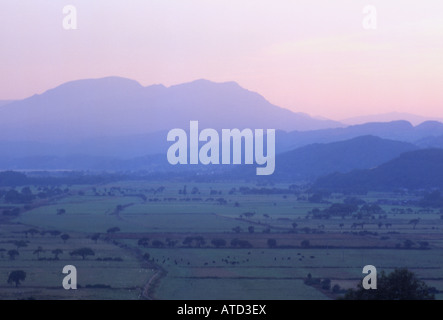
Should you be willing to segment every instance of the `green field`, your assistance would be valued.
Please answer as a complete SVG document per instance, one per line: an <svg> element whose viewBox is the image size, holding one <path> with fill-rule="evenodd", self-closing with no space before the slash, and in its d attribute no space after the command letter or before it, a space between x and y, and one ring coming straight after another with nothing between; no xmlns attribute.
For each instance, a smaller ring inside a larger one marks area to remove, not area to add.
<svg viewBox="0 0 443 320"><path fill-rule="evenodd" d="M63 195L41 200L37 199L27 205L7 203L0 198L0 212L17 207L21 212L13 216L2 214L0 228L0 291L1 299L260 299L335 299L361 281L363 266L370 264L388 272L401 267L407 268L437 290L436 298L442 298L443 286L443 244L441 211L435 209L424 209L413 204L417 197L413 194L390 194L372 193L354 196L368 203L378 203L380 211L362 217L357 215L321 217L313 215L336 203L343 203L349 196L341 194L326 195L318 202L309 200L312 195L300 188L296 191L287 184L267 186L257 186L250 183L199 183L132 181L90 186L60 187L68 190ZM62 267L69 264L75 265L78 271L79 290L64 290L61 285L63 278ZM341 290L335 293L303 283L309 273L314 278L329 279L332 286L339 285ZM13 270L24 270L28 277L17 287L7 283L8 275ZM90 247L95 254L84 258L69 255L74 249ZM226 242L218 248L211 242L215 239L222 239ZM19 255L12 259L8 256L8 250L18 250ZM70 238L65 242L59 236L66 232ZM62 249L56 260L54 249ZM24 241L26 246L17 246L17 241ZM139 239L149 239L143 246ZM275 245L269 245L269 239L274 239ZM98 239L90 239L93 234L98 234ZM32 191L38 190L37 186L31 186ZM193 238L203 239L198 244ZM34 234L25 232L35 229Z"/></svg>

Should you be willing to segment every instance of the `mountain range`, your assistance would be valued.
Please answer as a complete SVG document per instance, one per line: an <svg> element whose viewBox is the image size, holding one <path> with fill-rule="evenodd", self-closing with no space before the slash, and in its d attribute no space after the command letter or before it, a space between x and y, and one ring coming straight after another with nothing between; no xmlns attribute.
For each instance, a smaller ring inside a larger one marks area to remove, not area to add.
<svg viewBox="0 0 443 320"><path fill-rule="evenodd" d="M390 122L394 121L403 120L410 122L414 126L418 125L424 122L432 120L435 121L443 122L443 117L426 117L408 113L400 112L391 112L387 113L379 114L360 116L354 117L341 120L340 122L349 125L354 125L366 123L371 122Z"/></svg>
<svg viewBox="0 0 443 320"><path fill-rule="evenodd" d="M357 169L366 169L378 166L401 155L402 153L418 149L418 147L410 143L390 140L372 136L362 136L348 140L323 144L317 143L279 154L274 175L276 179L291 179L295 181L305 180L311 181L323 175L338 172L345 173Z"/></svg>
<svg viewBox="0 0 443 320"><path fill-rule="evenodd" d="M357 170L347 173L335 173L319 178L314 185L314 189L325 189L339 191L373 190L384 191L402 188L413 189L422 189L443 188L443 149L424 149L404 153L397 157L375 168L361 170Z"/></svg>
<svg viewBox="0 0 443 320"><path fill-rule="evenodd" d="M174 128L189 129L189 120L198 120L200 129L208 128L221 129L227 128L276 129L276 167L274 175L268 178L280 181L313 181L324 175L326 180L318 180L319 186L328 186L327 176L332 174L342 182L360 172L362 178L372 172L381 172L385 165L409 152L417 152L427 148L443 148L443 123L436 121L425 121L419 124L418 118L404 117L414 121L415 126L406 120L371 122L347 126L339 122L312 117L303 113L298 113L273 105L257 93L246 90L234 82L216 83L204 79L168 87L161 85L143 86L133 80L116 77L107 78L72 81L40 94L19 101L0 101L0 170L71 170L116 171L175 172L197 170L233 177L255 178L251 167L201 166L170 166L166 160L166 152L171 143L166 140L167 132ZM394 119L402 114L389 114L386 119Z"/></svg>
<svg viewBox="0 0 443 320"><path fill-rule="evenodd" d="M270 128L288 131L297 130L309 130L342 126L342 124L332 121L315 119L303 113L298 113L273 105L260 95L242 88L236 82L216 83L204 79L169 87L158 85L144 87L134 80L115 77L98 79L80 80L66 83L39 95L35 95L26 99L9 103L0 108L0 134L2 140L15 141L77 142L93 138L116 137L145 134L177 128L189 128L189 120L198 120L201 126L215 129L230 128Z"/></svg>

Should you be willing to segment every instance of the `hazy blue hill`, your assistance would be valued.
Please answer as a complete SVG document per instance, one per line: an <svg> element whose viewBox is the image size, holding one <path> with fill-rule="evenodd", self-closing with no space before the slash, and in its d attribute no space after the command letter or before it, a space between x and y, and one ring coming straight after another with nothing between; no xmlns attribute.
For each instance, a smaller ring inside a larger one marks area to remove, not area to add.
<svg viewBox="0 0 443 320"><path fill-rule="evenodd" d="M342 120L340 122L351 125L361 124L371 122L389 122L401 120L406 120L414 125L418 125L421 123L431 120L435 120L443 122L443 118L433 117L426 117L418 115L408 113L400 112L390 112L388 113L369 115L354 117Z"/></svg>
<svg viewBox="0 0 443 320"><path fill-rule="evenodd" d="M293 149L315 143L327 143L352 139L360 136L371 135L386 139L414 143L421 139L443 135L443 123L432 121L428 121L414 127L408 121L395 121L391 122L368 123L341 128L334 128L302 132L294 131L281 135L281 144L288 148Z"/></svg>
<svg viewBox="0 0 443 320"><path fill-rule="evenodd" d="M418 140L415 144L423 148L442 148L443 150L443 135L435 137L435 136L428 137Z"/></svg>
<svg viewBox="0 0 443 320"><path fill-rule="evenodd" d="M277 177L282 177L286 176L312 179L328 173L339 172L348 172L355 169L361 169L372 168L396 157L404 152L417 149L417 147L409 143L389 140L373 136L362 136L348 140L325 144L313 144L291 151L279 155L275 173Z"/></svg>
<svg viewBox="0 0 443 320"><path fill-rule="evenodd" d="M313 144L276 155L276 168L274 173L270 178L278 180L305 181L311 181L323 175L338 172L349 172L355 169L365 169L375 167L400 155L401 153L418 149L415 145L408 143L384 139L373 136L363 136L344 141L329 143L319 143ZM246 176L251 177L256 171L251 168L243 168Z"/></svg>
<svg viewBox="0 0 443 320"><path fill-rule="evenodd" d="M116 77L98 79L79 80L66 83L39 95L35 95L23 100L10 102L0 107L0 150L3 156L0 162L7 170L11 165L31 165L29 159L33 157L37 164L55 169L66 163L73 167L85 167L89 162L93 168L100 157L121 161L157 154L165 155L170 143L166 141L167 132L174 128L189 129L189 120L199 120L200 130L208 127L218 129L227 128L276 129L276 152L281 153L317 143L323 144L348 140L362 136L371 135L385 139L416 143L421 147L442 146L437 137L443 136L443 124L435 121L428 121L414 127L407 120L382 123L368 123L346 127L337 122L313 118L303 113L295 113L269 103L263 96L245 89L234 82L216 83L206 80L200 80L168 87L161 85L143 86L133 80ZM328 155L332 160L324 166L326 170L341 169L340 164L334 167L333 157ZM307 176L311 177L310 169L306 168ZM44 157L63 158L50 160ZM67 159L74 154L72 162ZM310 158L304 153L299 156ZM117 167L126 166L120 163ZM75 156L81 154L82 158Z"/></svg>
<svg viewBox="0 0 443 320"><path fill-rule="evenodd" d="M403 153L398 157L381 165L374 169L358 170L345 174L332 174L318 179L313 187L320 189L341 190L390 190L398 188L418 189L425 188L443 188L443 149L424 149Z"/></svg>

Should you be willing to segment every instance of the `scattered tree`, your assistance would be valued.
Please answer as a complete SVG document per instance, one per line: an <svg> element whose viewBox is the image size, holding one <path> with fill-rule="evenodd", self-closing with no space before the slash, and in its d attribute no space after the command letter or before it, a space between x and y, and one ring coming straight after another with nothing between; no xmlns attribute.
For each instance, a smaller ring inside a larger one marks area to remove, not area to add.
<svg viewBox="0 0 443 320"><path fill-rule="evenodd" d="M96 244L97 242L100 237L100 233L96 233L91 236L91 240L93 240Z"/></svg>
<svg viewBox="0 0 443 320"><path fill-rule="evenodd" d="M90 248L84 247L86 248L83 248L77 249L71 252L70 253L71 256L81 256L84 261L86 257L90 255L93 256L95 255L95 252Z"/></svg>
<svg viewBox="0 0 443 320"><path fill-rule="evenodd" d="M15 240L17 241L13 241L13 243L16 247L18 252L19 248L26 247L27 247L27 243L29 242L22 240Z"/></svg>
<svg viewBox="0 0 443 320"><path fill-rule="evenodd" d="M236 226L236 227L232 229L235 233L240 233L242 230L242 228L238 226Z"/></svg>
<svg viewBox="0 0 443 320"><path fill-rule="evenodd" d="M114 227L107 229L107 233L112 234L110 233L115 233L121 231L119 227Z"/></svg>
<svg viewBox="0 0 443 320"><path fill-rule="evenodd" d="M269 238L267 241L267 245L271 248L275 248L277 246L277 242L276 239L272 238Z"/></svg>
<svg viewBox="0 0 443 320"><path fill-rule="evenodd" d="M153 246L158 248L163 247L164 247L164 243L162 241L158 240L154 240L152 243Z"/></svg>
<svg viewBox="0 0 443 320"><path fill-rule="evenodd" d="M214 239L210 242L217 248L218 248L226 246L226 241L224 239L218 238L216 239Z"/></svg>
<svg viewBox="0 0 443 320"><path fill-rule="evenodd" d="M410 249L415 243L409 239L405 239L403 244L406 249Z"/></svg>
<svg viewBox="0 0 443 320"><path fill-rule="evenodd" d="M41 258L40 257L40 253L43 253L44 251L42 247L40 246L32 253L37 255L37 259Z"/></svg>
<svg viewBox="0 0 443 320"><path fill-rule="evenodd" d="M37 234L40 232L36 229L32 228L30 229L25 231L26 236L28 233L31 234L32 237L35 237L33 236Z"/></svg>
<svg viewBox="0 0 443 320"><path fill-rule="evenodd" d="M301 241L301 247L304 248L309 248L310 246L310 241L305 239L306 240Z"/></svg>
<svg viewBox="0 0 443 320"><path fill-rule="evenodd" d="M149 240L151 239L144 237L146 238L139 239L137 243L140 246L147 247L149 243Z"/></svg>
<svg viewBox="0 0 443 320"><path fill-rule="evenodd" d="M341 289L340 285L336 284L332 287L332 291L334 294L338 294L341 290Z"/></svg>
<svg viewBox="0 0 443 320"><path fill-rule="evenodd" d="M352 289L348 290L344 297L345 300L434 300L435 297L430 288L421 280L419 280L415 274L405 268L400 269L396 269L387 276L383 270L377 277L377 290L367 290L363 288L362 284L359 284L356 290Z"/></svg>
<svg viewBox="0 0 443 320"><path fill-rule="evenodd" d="M326 279L322 279L320 284L321 284L322 289L328 291L330 290L331 286L331 280L328 278L324 278Z"/></svg>
<svg viewBox="0 0 443 320"><path fill-rule="evenodd" d="M413 225L413 229L415 229L417 224L418 224L420 220L418 217L417 219L413 219L409 221L410 222L408 223Z"/></svg>
<svg viewBox="0 0 443 320"><path fill-rule="evenodd" d="M143 256L143 259L147 261L150 259L150 254L149 253L145 253Z"/></svg>
<svg viewBox="0 0 443 320"><path fill-rule="evenodd" d="M20 253L16 250L10 250L6 253L9 255L10 260L15 260L16 256L20 255L18 254Z"/></svg>
<svg viewBox="0 0 443 320"><path fill-rule="evenodd" d="M53 254L54 254L54 258L55 260L59 260L58 256L64 252L60 249L55 249L50 252Z"/></svg>
<svg viewBox="0 0 443 320"><path fill-rule="evenodd" d="M54 237L58 236L62 233L60 231L56 230L52 230L48 231L49 234Z"/></svg>
<svg viewBox="0 0 443 320"><path fill-rule="evenodd" d="M21 281L24 281L26 278L26 272L25 272L22 270L15 270L10 273L8 279L8 284L13 283L15 283L15 285L17 288Z"/></svg>
<svg viewBox="0 0 443 320"><path fill-rule="evenodd" d="M428 249L429 247L429 242L425 241L419 241L418 243L420 247L420 249Z"/></svg>
<svg viewBox="0 0 443 320"><path fill-rule="evenodd" d="M62 234L60 237L63 241L65 244L67 240L71 238L70 237L68 234Z"/></svg>

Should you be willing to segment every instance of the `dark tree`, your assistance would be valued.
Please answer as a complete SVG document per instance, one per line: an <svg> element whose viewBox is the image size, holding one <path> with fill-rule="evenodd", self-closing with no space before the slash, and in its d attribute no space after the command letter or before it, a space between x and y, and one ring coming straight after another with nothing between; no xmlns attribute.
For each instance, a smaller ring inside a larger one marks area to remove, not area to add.
<svg viewBox="0 0 443 320"><path fill-rule="evenodd" d="M235 233L240 233L242 230L242 228L238 226L236 226L236 227L232 229Z"/></svg>
<svg viewBox="0 0 443 320"><path fill-rule="evenodd" d="M360 209L360 213L364 215L382 214L383 213L383 209L377 204L373 204L375 203L370 204L366 203Z"/></svg>
<svg viewBox="0 0 443 320"><path fill-rule="evenodd" d="M96 244L97 242L100 237L100 233L96 233L91 236L91 240L93 240Z"/></svg>
<svg viewBox="0 0 443 320"><path fill-rule="evenodd" d="M36 229L32 228L30 229L25 231L26 234L29 234L27 233L31 234L32 237L40 232Z"/></svg>
<svg viewBox="0 0 443 320"><path fill-rule="evenodd" d="M414 244L414 242L409 239L405 239L403 244L406 249L410 249Z"/></svg>
<svg viewBox="0 0 443 320"><path fill-rule="evenodd" d="M301 247L304 248L309 248L310 246L310 241L308 240L305 240L301 241Z"/></svg>
<svg viewBox="0 0 443 320"><path fill-rule="evenodd" d="M13 243L16 247L18 251L20 249L18 248L27 247L27 243L29 242L22 240L16 240L18 241L13 241Z"/></svg>
<svg viewBox="0 0 443 320"><path fill-rule="evenodd" d="M26 278L26 272L25 272L22 270L15 270L10 273L8 279L8 284L13 283L15 283L15 285L17 288L21 281L24 281Z"/></svg>
<svg viewBox="0 0 443 320"><path fill-rule="evenodd" d="M417 224L421 221L420 220L418 217L417 219L413 219L409 221L410 222L408 223L413 225L413 229L415 229Z"/></svg>
<svg viewBox="0 0 443 320"><path fill-rule="evenodd" d="M429 247L429 242L425 241L419 241L418 243L420 247L420 249L428 249Z"/></svg>
<svg viewBox="0 0 443 320"><path fill-rule="evenodd" d="M150 238L149 240L149 238L143 238L138 240L138 245L140 246L147 247L149 243Z"/></svg>
<svg viewBox="0 0 443 320"><path fill-rule="evenodd" d="M68 234L62 234L60 237L63 241L65 244L67 240L71 238L70 237Z"/></svg>
<svg viewBox="0 0 443 320"><path fill-rule="evenodd" d="M147 261L150 259L150 254L149 253L145 253L143 256L143 259Z"/></svg>
<svg viewBox="0 0 443 320"><path fill-rule="evenodd" d="M338 294L339 293L341 289L340 285L336 284L332 287L332 291L334 294Z"/></svg>
<svg viewBox="0 0 443 320"><path fill-rule="evenodd" d="M77 249L71 252L70 253L71 256L81 256L84 261L87 255L88 257L89 255L94 256L95 254L95 253L92 249L88 248L79 248L81 249Z"/></svg>
<svg viewBox="0 0 443 320"><path fill-rule="evenodd" d="M55 249L50 252L53 254L54 254L54 258L55 260L59 260L58 256L64 252L60 249Z"/></svg>
<svg viewBox="0 0 443 320"><path fill-rule="evenodd" d="M277 242L276 239L271 238L267 240L267 245L271 248L275 248L277 246Z"/></svg>
<svg viewBox="0 0 443 320"><path fill-rule="evenodd" d="M249 234L250 233L254 233L254 226L249 226L248 229Z"/></svg>
<svg viewBox="0 0 443 320"><path fill-rule="evenodd" d="M235 238L231 240L231 246L234 247L247 248L251 248L253 247L251 243L250 244L247 240L243 240Z"/></svg>
<svg viewBox="0 0 443 320"><path fill-rule="evenodd" d="M364 289L361 284L359 284L357 290L349 289L343 298L346 300L433 300L436 298L424 281L418 279L414 273L404 268L401 269L396 269L387 276L383 270L377 277L377 289L375 290L370 289L368 290Z"/></svg>
<svg viewBox="0 0 443 320"><path fill-rule="evenodd" d="M179 242L176 240L166 239L166 243L168 247L173 248L171 247L175 247L175 245Z"/></svg>
<svg viewBox="0 0 443 320"><path fill-rule="evenodd" d="M339 216L343 217L348 216L357 211L358 210L358 206L354 204L339 203L335 203L325 210L330 216Z"/></svg>
<svg viewBox="0 0 443 320"><path fill-rule="evenodd" d="M246 217L251 217L255 215L255 212L245 212L242 214Z"/></svg>
<svg viewBox="0 0 443 320"><path fill-rule="evenodd" d="M322 282L320 283L323 290L329 291L331 288L331 280L328 278L326 278L320 281Z"/></svg>
<svg viewBox="0 0 443 320"><path fill-rule="evenodd" d="M115 233L120 231L120 228L118 227L111 227L113 228L109 228L107 231L107 233Z"/></svg>
<svg viewBox="0 0 443 320"><path fill-rule="evenodd" d="M37 255L37 259L41 258L40 257L40 253L43 253L44 251L42 247L40 246L32 253Z"/></svg>
<svg viewBox="0 0 443 320"><path fill-rule="evenodd" d="M197 247L202 247L200 246L205 245L206 241L205 240L202 236L196 236L195 238L194 236L194 240L195 242Z"/></svg>
<svg viewBox="0 0 443 320"><path fill-rule="evenodd" d="M159 248L164 247L164 243L162 241L158 240L154 240L152 243L153 246Z"/></svg>
<svg viewBox="0 0 443 320"><path fill-rule="evenodd" d="M51 230L47 232L52 236L55 237L61 234L61 232L57 230Z"/></svg>
<svg viewBox="0 0 443 320"><path fill-rule="evenodd" d="M214 239L210 242L217 248L218 248L226 246L226 241L224 239L216 238L218 239Z"/></svg>
<svg viewBox="0 0 443 320"><path fill-rule="evenodd" d="M20 253L16 250L10 250L6 253L8 253L10 260L15 260L16 256L20 255L18 254Z"/></svg>

